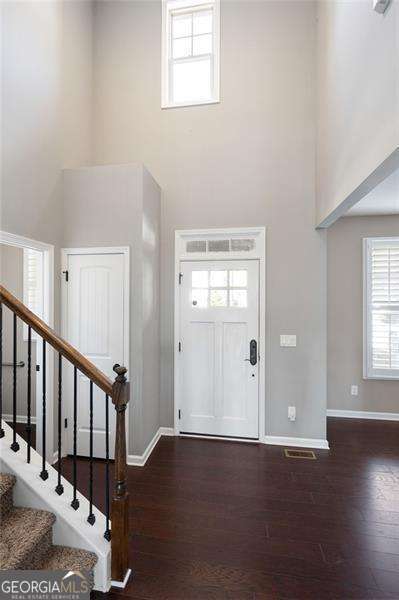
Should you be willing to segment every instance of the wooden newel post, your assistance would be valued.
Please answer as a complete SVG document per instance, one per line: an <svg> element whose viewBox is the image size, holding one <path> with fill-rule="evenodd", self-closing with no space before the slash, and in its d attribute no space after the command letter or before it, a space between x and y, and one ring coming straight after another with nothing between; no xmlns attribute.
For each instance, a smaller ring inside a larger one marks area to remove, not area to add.
<svg viewBox="0 0 399 600"><path fill-rule="evenodd" d="M124 581L129 568L129 546L128 542L129 532L129 496L126 487L127 464L125 418L125 413L129 397L129 384L126 378L127 369L116 364L113 369L117 374L113 387L112 399L116 412L115 455L115 481L111 507L112 532L111 539L111 576L114 581Z"/></svg>

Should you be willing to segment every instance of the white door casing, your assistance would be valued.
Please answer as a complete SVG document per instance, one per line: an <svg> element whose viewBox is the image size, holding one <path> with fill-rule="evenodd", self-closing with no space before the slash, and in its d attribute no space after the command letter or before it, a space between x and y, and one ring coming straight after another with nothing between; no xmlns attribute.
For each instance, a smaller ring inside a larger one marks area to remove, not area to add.
<svg viewBox="0 0 399 600"><path fill-rule="evenodd" d="M179 426L180 433L259 439L259 364L258 347L256 353L256 364L250 364L250 343L252 339L259 345L259 260L219 260L215 261L182 261L180 265L181 279L179 304L180 308L180 339L178 392L180 413Z"/></svg>
<svg viewBox="0 0 399 600"><path fill-rule="evenodd" d="M49 244L0 230L0 243L25 249L33 249L43 254L43 319L50 327L54 327L54 246ZM46 348L46 458L51 464L54 460L53 449L55 437L53 427L54 420L53 391L54 357L53 349L47 343ZM42 435L43 431L42 414L42 396L43 346L42 339L38 338L36 342L36 385L36 451L42 455Z"/></svg>
<svg viewBox="0 0 399 600"><path fill-rule="evenodd" d="M128 253L99 248L91 253L89 248L83 252L66 250L64 264L68 274L68 281L65 285L64 304L64 334L67 340L112 380L116 377L113 368L115 363L128 366L128 358L126 348L128 348L128 312L127 293ZM78 371L77 376L77 455L89 456L90 430L90 383L87 377ZM101 458L105 457L105 393L94 385L93 390L93 456ZM68 418L67 441L68 454L73 452L73 389L74 384L73 367L65 363L63 381ZM115 412L110 398L109 400L110 454L112 459L114 448L115 424Z"/></svg>

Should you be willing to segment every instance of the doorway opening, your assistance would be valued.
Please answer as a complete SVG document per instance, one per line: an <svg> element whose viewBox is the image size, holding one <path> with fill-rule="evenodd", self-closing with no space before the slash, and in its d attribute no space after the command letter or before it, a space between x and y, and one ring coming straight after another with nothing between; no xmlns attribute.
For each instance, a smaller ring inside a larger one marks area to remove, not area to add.
<svg viewBox="0 0 399 600"><path fill-rule="evenodd" d="M15 296L26 305L50 327L54 327L54 246L28 238L0 230L1 272L1 283ZM5 332L4 339L2 371L4 387L3 392L3 419L12 425L13 417L13 409L12 405L14 356L16 356L17 390L16 430L24 438L27 419L27 386L28 346L27 327L22 323L18 323L14 345L13 325L11 312L3 308L4 328ZM31 360L32 368L31 405L34 447L42 455L43 428L42 401L43 341L32 332L32 345ZM51 464L53 461L53 428L54 416L53 393L54 357L52 349L47 344L45 357L47 369L46 404L46 458Z"/></svg>
<svg viewBox="0 0 399 600"><path fill-rule="evenodd" d="M175 261L176 276L175 299L175 435L232 439L251 442L264 440L265 428L265 228L211 230L188 230L176 232Z"/></svg>

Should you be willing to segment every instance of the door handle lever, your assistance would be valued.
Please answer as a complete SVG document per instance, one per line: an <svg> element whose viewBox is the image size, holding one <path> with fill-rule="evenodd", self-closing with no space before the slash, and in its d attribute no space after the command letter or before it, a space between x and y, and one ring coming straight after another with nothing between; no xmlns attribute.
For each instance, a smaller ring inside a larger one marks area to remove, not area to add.
<svg viewBox="0 0 399 600"><path fill-rule="evenodd" d="M257 364L257 358L258 360L257 353L257 344L256 340L252 339L250 342L250 358L248 359L251 365L254 366Z"/></svg>

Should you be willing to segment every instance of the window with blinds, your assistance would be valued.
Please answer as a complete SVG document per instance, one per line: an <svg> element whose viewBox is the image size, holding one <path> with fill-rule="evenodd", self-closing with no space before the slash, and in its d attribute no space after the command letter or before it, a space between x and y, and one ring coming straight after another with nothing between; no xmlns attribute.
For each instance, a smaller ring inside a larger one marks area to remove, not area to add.
<svg viewBox="0 0 399 600"><path fill-rule="evenodd" d="M44 298L43 293L43 254L42 252L30 249L24 249L23 282L23 302L34 314L43 319ZM28 327L24 324L24 339L28 340ZM32 339L36 338L34 332L32 332Z"/></svg>
<svg viewBox="0 0 399 600"><path fill-rule="evenodd" d="M397 238L369 238L365 240L365 361L365 376L371 378L399 378L399 237Z"/></svg>

